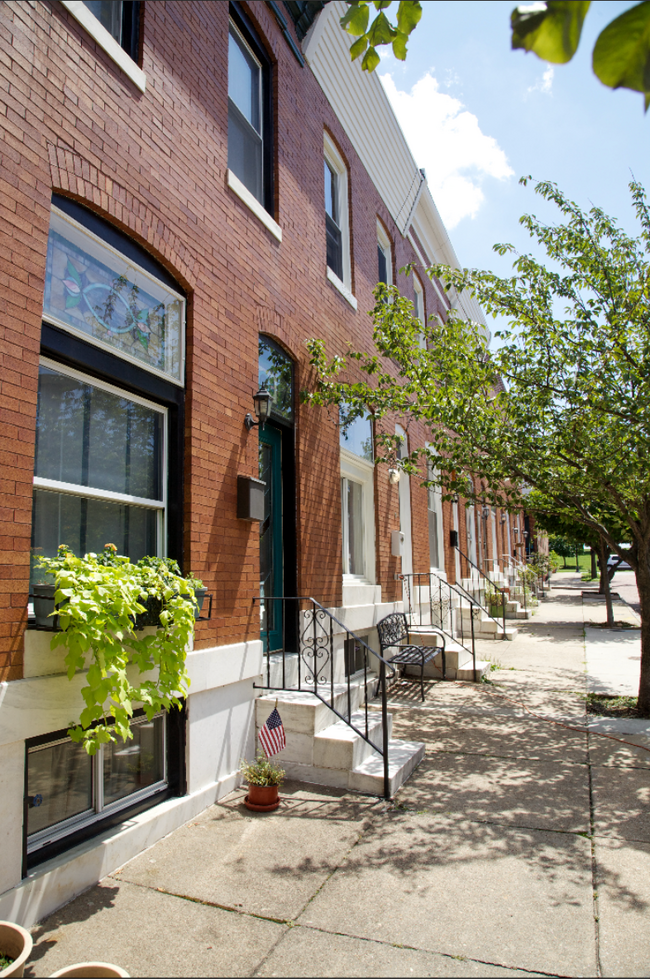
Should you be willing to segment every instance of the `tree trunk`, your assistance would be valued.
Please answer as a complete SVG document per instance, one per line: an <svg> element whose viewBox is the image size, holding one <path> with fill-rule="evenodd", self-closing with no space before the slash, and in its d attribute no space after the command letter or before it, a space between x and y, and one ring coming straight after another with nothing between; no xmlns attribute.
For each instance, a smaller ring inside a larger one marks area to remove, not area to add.
<svg viewBox="0 0 650 979"><path fill-rule="evenodd" d="M598 576L597 567L597 555L596 548L592 545L590 549L591 563L591 578L594 579Z"/></svg>
<svg viewBox="0 0 650 979"><path fill-rule="evenodd" d="M604 592L605 596L607 612L607 625L614 628L614 617L613 608L608 571L607 567L608 549L607 545L601 537L599 544L599 558L601 581L601 592Z"/></svg>
<svg viewBox="0 0 650 979"><path fill-rule="evenodd" d="M650 717L650 568L648 564L648 554L641 551L640 549L636 574L636 579L640 602L641 620L641 669L638 702L638 709L643 717Z"/></svg>

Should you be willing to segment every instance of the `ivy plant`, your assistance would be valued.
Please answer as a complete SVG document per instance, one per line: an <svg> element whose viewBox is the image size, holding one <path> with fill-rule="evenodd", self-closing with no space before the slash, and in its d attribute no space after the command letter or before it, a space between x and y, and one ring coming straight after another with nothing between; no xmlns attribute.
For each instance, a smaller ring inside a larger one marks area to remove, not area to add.
<svg viewBox="0 0 650 979"><path fill-rule="evenodd" d="M94 756L100 744L132 738L130 724L135 705L142 705L149 720L162 709L179 708L190 684L186 668L186 650L193 634L195 605L193 584L182 577L177 564L169 559L145 558L137 564L118 554L115 545L107 544L101 554L89 553L81 558L65 545L60 545L55 558L39 557L39 566L55 578L55 604L61 630L52 637L51 648L66 647L65 661L69 680L87 667L86 684L81 691L85 704L78 719L72 721L68 734L74 742L82 743L89 754ZM153 634L144 634L138 627L138 618L150 607L158 613L158 624Z"/></svg>

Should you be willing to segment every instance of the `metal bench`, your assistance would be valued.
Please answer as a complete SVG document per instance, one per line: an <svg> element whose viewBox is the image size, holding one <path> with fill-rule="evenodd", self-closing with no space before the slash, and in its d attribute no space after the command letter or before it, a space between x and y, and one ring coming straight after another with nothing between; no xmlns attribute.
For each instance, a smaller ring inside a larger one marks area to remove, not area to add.
<svg viewBox="0 0 650 979"><path fill-rule="evenodd" d="M424 668L427 663L434 659L438 652L442 651L442 677L446 678L446 661L445 657L446 641L444 633L434 627L428 627L426 632L439 636L442 641L442 646L421 646L408 643L409 633L407 618L405 613L392 613L381 620L377 625L381 654L384 659L397 667L420 666L420 680L422 701L424 701ZM398 650L392 655L387 655L387 651L394 648Z"/></svg>

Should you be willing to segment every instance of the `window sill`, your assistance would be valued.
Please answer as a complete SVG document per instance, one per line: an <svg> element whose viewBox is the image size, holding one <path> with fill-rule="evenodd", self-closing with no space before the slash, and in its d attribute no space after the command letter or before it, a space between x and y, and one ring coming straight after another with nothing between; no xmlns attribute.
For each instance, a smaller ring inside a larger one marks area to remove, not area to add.
<svg viewBox="0 0 650 979"><path fill-rule="evenodd" d="M62 4L69 12L84 28L98 44L132 81L140 91L144 93L146 89L146 76L142 69L137 65L91 12L81 0L61 0Z"/></svg>
<svg viewBox="0 0 650 979"><path fill-rule="evenodd" d="M327 271L327 279L341 294L356 312L358 305L356 298L347 287L332 270L328 266Z"/></svg>
<svg viewBox="0 0 650 979"><path fill-rule="evenodd" d="M227 182L228 186L242 201L280 243L282 240L282 230L261 204L232 171L228 168L227 175Z"/></svg>

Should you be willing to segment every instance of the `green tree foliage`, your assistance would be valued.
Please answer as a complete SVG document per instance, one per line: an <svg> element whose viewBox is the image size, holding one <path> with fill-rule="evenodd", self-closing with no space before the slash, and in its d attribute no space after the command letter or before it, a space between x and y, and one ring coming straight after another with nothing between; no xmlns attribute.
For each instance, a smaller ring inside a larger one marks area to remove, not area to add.
<svg viewBox="0 0 650 979"><path fill-rule="evenodd" d="M594 47L592 58L593 71L602 83L613 89L622 87L643 93L646 112L650 103L650 0L642 0L614 19L600 34ZM511 14L512 48L534 53L543 60L558 64L566 63L572 59L579 45L584 21L591 5L590 0L550 0L517 6ZM384 10L392 6L392 0L348 0L349 9L341 19L341 26L356 39L350 49L352 61L363 55L362 69L373 72L380 62L377 47L390 45L396 58L406 60L408 38L422 17L422 3L405 0L399 1L396 21L392 23ZM378 12L371 22L370 15L373 6Z"/></svg>
<svg viewBox="0 0 650 979"><path fill-rule="evenodd" d="M636 573L643 617L640 704L650 714L650 416L650 214L642 186L633 181L629 186L640 227L639 239L630 238L597 206L585 213L550 183L538 183L535 191L558 208L561 221L547 226L528 214L520 220L548 256L548 266L506 244L494 246L500 254L514 254L513 276L503 279L492 273L435 266L427 271L449 291L473 293L487 312L507 319L509 327L498 334L501 345L490 355L485 328L463 320L452 308L445 322L432 317L423 329L410 304L395 288L378 285L373 316L376 353L351 351L348 356L358 379L340 379L347 362L340 354L329 360L322 340L308 343L318 383L306 400L319 404L355 403L373 413L380 429L387 414L423 421L430 429L430 447L416 449L405 462L396 460L396 441L389 429L375 439L378 458L413 473L425 473L427 460L447 498L467 495L468 479L477 478L477 499L503 507L527 505L522 487L537 488L558 512L568 513L602 538L612 552L626 558ZM632 547L625 552L618 542L630 539Z"/></svg>
<svg viewBox="0 0 650 979"><path fill-rule="evenodd" d="M422 7L419 0L399 0L396 21L392 24L384 11L392 5L392 0L354 0L348 3L349 9L340 21L342 27L351 35L356 38L350 49L352 61L363 55L362 68L372 73L381 61L376 48L385 45L390 45L394 56L402 61L406 59L408 37L421 19ZM370 17L372 6L377 12L371 22Z"/></svg>
<svg viewBox="0 0 650 979"><path fill-rule="evenodd" d="M597 39L592 56L593 71L602 83L613 89L622 87L643 93L646 112L650 103L650 2L643 0L622 13L604 28ZM571 60L578 48L584 21L592 4L588 0L550 0L516 7L511 14L512 47L534 53L543 60L561 64Z"/></svg>

